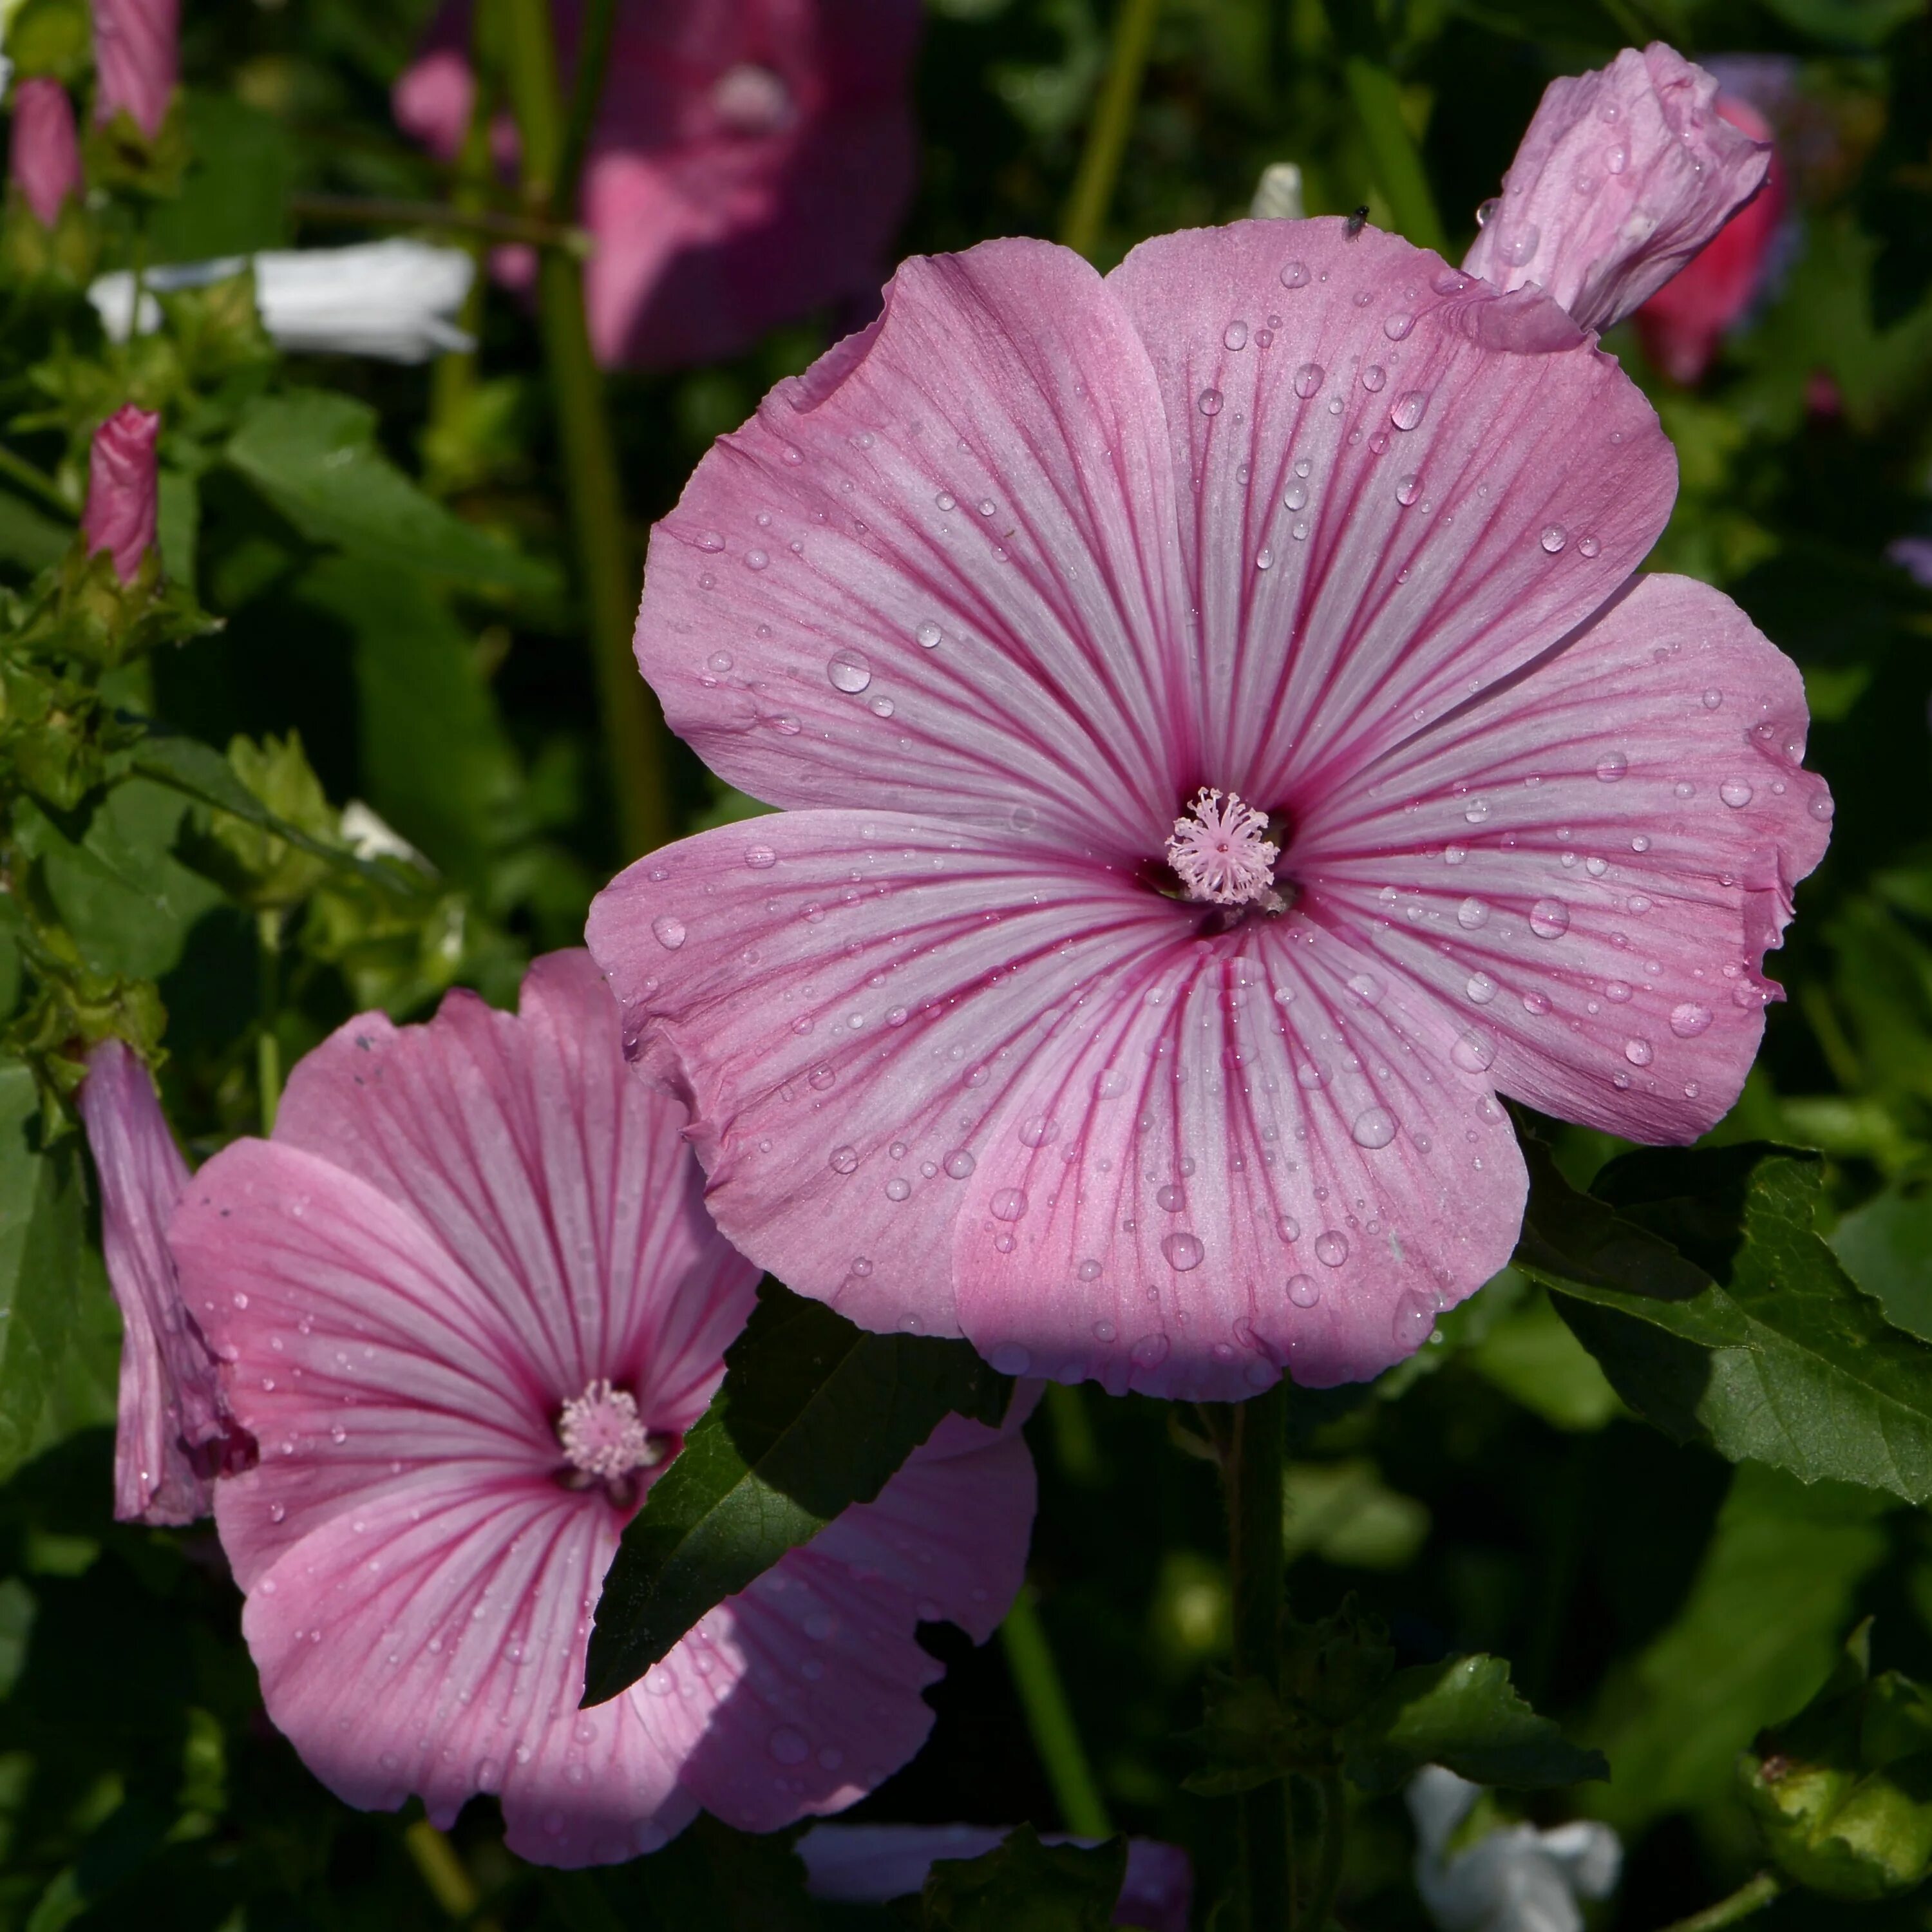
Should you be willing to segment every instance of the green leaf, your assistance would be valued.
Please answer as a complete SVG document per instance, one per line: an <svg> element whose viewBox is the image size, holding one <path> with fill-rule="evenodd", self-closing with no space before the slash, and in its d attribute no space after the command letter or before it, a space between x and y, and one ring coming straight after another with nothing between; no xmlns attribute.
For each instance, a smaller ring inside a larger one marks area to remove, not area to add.
<svg viewBox="0 0 1932 1932"><path fill-rule="evenodd" d="M50 1393L64 1366L74 1326L76 1262L82 1248L83 1215L76 1143L70 1138L44 1152L34 1142L40 1102L33 1071L22 1062L0 1060L0 1481L6 1479L40 1444L40 1426Z"/></svg>
<svg viewBox="0 0 1932 1932"><path fill-rule="evenodd" d="M1105 1932L1111 1926L1125 1874L1128 1846L1118 1836L1090 1849L1067 1844L1044 1846L1030 1826L1022 1825L998 1847L975 1860L939 1860L931 1869L921 1898L926 1932Z"/></svg>
<svg viewBox="0 0 1932 1932"><path fill-rule="evenodd" d="M962 1342L862 1331L825 1305L794 1295L767 1277L749 1323L726 1355L726 1381L627 1529L604 1585L588 1651L585 1706L602 1703L635 1682L710 1608L748 1585L792 1548L809 1540L849 1505L868 1502L950 1412L998 1422L1012 1387Z"/></svg>
<svg viewBox="0 0 1932 1932"><path fill-rule="evenodd" d="M1670 1810L1701 1810L1731 1798L1735 1757L1758 1730L1799 1706L1826 1677L1861 1582L1885 1556L1888 1540L1876 1518L1888 1505L1873 1493L1829 1483L1808 1487L1779 1472L1748 1464L1737 1469L1699 1570L1674 1620L1610 1682L1584 1733L1604 1749L1616 1768L1612 1784L1592 1796L1590 1808L1626 1832Z"/></svg>
<svg viewBox="0 0 1932 1932"><path fill-rule="evenodd" d="M1401 88L1388 69L1353 54L1345 61L1345 77L1382 192L1399 231L1416 245L1446 254L1447 242L1415 140L1404 117Z"/></svg>
<svg viewBox="0 0 1932 1932"><path fill-rule="evenodd" d="M1425 1764L1441 1764L1473 1781L1490 1786L1537 1788L1609 1778L1609 1768L1600 1753L1570 1745L1553 1722L1538 1714L1512 1687L1507 1661L1480 1654L1407 1669L1396 1674L1372 1704L1344 1731L1345 1771L1352 1781L1372 1794L1394 1791Z"/></svg>
<svg viewBox="0 0 1932 1932"><path fill-rule="evenodd" d="M1787 25L1830 45L1861 49L1874 49L1900 27L1923 15L1927 0L1765 0L1766 7Z"/></svg>
<svg viewBox="0 0 1932 1932"><path fill-rule="evenodd" d="M1431 1517L1425 1505L1387 1486L1372 1460L1353 1458L1332 1462L1293 1462L1287 1466L1284 1491L1284 1554L1287 1562L1311 1552L1333 1564L1376 1570L1400 1570L1412 1560L1428 1536Z"/></svg>
<svg viewBox="0 0 1932 1932"><path fill-rule="evenodd" d="M1622 1406L1599 1365L1580 1344L1540 1288L1532 1286L1521 1300L1490 1327L1467 1352L1466 1360L1484 1378L1556 1429L1584 1432L1601 1428Z"/></svg>
<svg viewBox="0 0 1932 1932"><path fill-rule="evenodd" d="M147 238L150 260L163 263L196 262L285 247L289 241L288 196L294 184L296 158L287 124L229 94L190 92L184 102L188 143L194 158L178 196L159 202L150 219Z"/></svg>
<svg viewBox="0 0 1932 1932"><path fill-rule="evenodd" d="M1882 1490L1914 1502L1932 1498L1932 1346L1888 1324L1878 1302L1854 1285L1813 1226L1821 1165L1817 1156L1758 1143L1691 1150L1643 1150L1611 1162L1594 1184L1600 1198L1576 1194L1532 1141L1532 1196L1516 1264L1558 1293L1558 1308L1627 1403L1680 1442L1706 1441L1731 1460L1756 1460L1813 1481L1827 1478Z"/></svg>
<svg viewBox="0 0 1932 1932"><path fill-rule="evenodd" d="M227 447L227 458L303 534L317 543L336 545L358 560L383 562L452 578L466 584L552 600L559 592L556 572L461 520L418 488L376 446L376 412L360 402L332 392L299 391L256 401Z"/></svg>
<svg viewBox="0 0 1932 1932"><path fill-rule="evenodd" d="M1832 1248L1861 1288L1879 1299L1891 1323L1927 1340L1932 1340L1932 1190L1910 1190L1894 1184L1840 1220L1829 1238Z"/></svg>
<svg viewBox="0 0 1932 1932"><path fill-rule="evenodd" d="M51 518L11 492L0 491L0 559L34 574L56 562L65 554L74 537L74 527Z"/></svg>

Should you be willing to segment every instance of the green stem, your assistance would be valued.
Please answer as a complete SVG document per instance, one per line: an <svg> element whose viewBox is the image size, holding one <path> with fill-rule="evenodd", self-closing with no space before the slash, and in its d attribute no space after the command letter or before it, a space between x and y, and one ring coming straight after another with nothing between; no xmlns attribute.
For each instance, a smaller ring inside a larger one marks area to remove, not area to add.
<svg viewBox="0 0 1932 1932"><path fill-rule="evenodd" d="M472 1932L498 1932L494 1920L476 1917L482 1901L481 1893L458 1852L445 1834L425 1819L418 1819L404 1829L404 1845L429 1892L448 1918L471 1928Z"/></svg>
<svg viewBox="0 0 1932 1932"><path fill-rule="evenodd" d="M1716 1932L1739 1922L1768 1906L1787 1888L1784 1880L1769 1870L1760 1872L1727 1898L1700 1912L1674 1922L1663 1932Z"/></svg>
<svg viewBox="0 0 1932 1932"><path fill-rule="evenodd" d="M280 963L282 915L278 910L257 913L259 1018L256 1034L256 1075L260 1130L265 1137L273 1132L282 1086L280 1041L274 1027L280 1002Z"/></svg>
<svg viewBox="0 0 1932 1932"><path fill-rule="evenodd" d="M570 114L563 135L552 193L552 212L560 222L571 219L607 74L616 10L616 0L587 0L579 37L577 68Z"/></svg>
<svg viewBox="0 0 1932 1932"><path fill-rule="evenodd" d="M1160 0L1119 0L1108 67L1087 137L1062 224L1063 243L1091 260L1100 242L1130 130L1159 10Z"/></svg>
<svg viewBox="0 0 1932 1932"><path fill-rule="evenodd" d="M1322 1844L1311 1894L1297 1923L1298 1932L1326 1932L1341 1882L1348 1832L1346 1794L1340 1772L1331 1768L1321 1774L1318 1786L1322 1802Z"/></svg>
<svg viewBox="0 0 1932 1932"><path fill-rule="evenodd" d="M1235 1408L1224 1472L1228 1506L1234 1670L1237 1678L1258 1678L1278 1694L1281 1681L1284 1619L1283 1498L1288 1384L1284 1382ZM1283 1932L1294 1921L1292 1796L1285 1779L1243 1794L1240 1798L1239 1932Z"/></svg>
<svg viewBox="0 0 1932 1932"><path fill-rule="evenodd" d="M75 507L63 495L55 482L38 468L4 446L0 446L0 473L22 485L71 521L76 516Z"/></svg>
<svg viewBox="0 0 1932 1932"><path fill-rule="evenodd" d="M602 380L589 338L580 263L561 249L546 249L539 263L538 310L557 413L569 505L574 526L622 857L628 860L668 842L673 832L665 734L654 698L638 672L630 647L639 584L623 514L621 488ZM548 211L559 184L566 136L559 102L556 64L545 0L505 0L506 77L523 143L524 192L533 210Z"/></svg>
<svg viewBox="0 0 1932 1932"><path fill-rule="evenodd" d="M1048 1383L1044 1406L1053 1437L1056 1456L1062 1472L1069 1480L1084 1487L1097 1486L1106 1480L1106 1466L1096 1440L1082 1388L1077 1384Z"/></svg>
<svg viewBox="0 0 1932 1932"><path fill-rule="evenodd" d="M518 242L561 248L578 256L587 255L593 246L590 236L577 227L541 216L461 205L390 197L304 193L290 196L290 210L300 218L326 222L442 229L476 238L478 247L491 242Z"/></svg>
<svg viewBox="0 0 1932 1932"><path fill-rule="evenodd" d="M1057 1664L1036 1610L1036 1594L1030 1585L1023 1586L1000 1628L1003 1646L1034 1744L1066 1830L1078 1837L1103 1840L1113 1835L1114 1828L1086 1755Z"/></svg>
<svg viewBox="0 0 1932 1932"><path fill-rule="evenodd" d="M1344 63L1345 76L1378 179L1397 229L1415 244L1442 253L1447 243L1418 148L1402 116L1400 86L1388 68L1353 54Z"/></svg>

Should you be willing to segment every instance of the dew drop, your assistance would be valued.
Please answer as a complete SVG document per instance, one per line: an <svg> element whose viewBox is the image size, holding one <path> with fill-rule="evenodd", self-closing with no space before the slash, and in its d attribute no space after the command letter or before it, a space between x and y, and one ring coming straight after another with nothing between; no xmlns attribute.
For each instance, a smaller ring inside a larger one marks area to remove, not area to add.
<svg viewBox="0 0 1932 1932"><path fill-rule="evenodd" d="M1160 1244L1162 1254L1170 1266L1179 1272L1186 1272L1198 1266L1204 1257L1205 1250L1198 1238L1190 1232L1178 1232L1163 1237Z"/></svg>
<svg viewBox="0 0 1932 1932"><path fill-rule="evenodd" d="M1298 1274L1290 1277L1286 1285L1286 1293L1288 1299L1294 1306L1304 1309L1313 1307L1319 1301L1321 1291L1318 1285L1312 1277L1305 1274Z"/></svg>
<svg viewBox="0 0 1932 1932"><path fill-rule="evenodd" d="M855 1148L849 1144L843 1144L832 1149L829 1158L829 1164L833 1172L848 1176L855 1172L860 1164L860 1156Z"/></svg>
<svg viewBox="0 0 1932 1932"><path fill-rule="evenodd" d="M1028 1196L1022 1190L1006 1189L995 1192L990 1203L990 1211L994 1218L1010 1222L1018 1221L1025 1216L1029 1205Z"/></svg>
<svg viewBox="0 0 1932 1932"><path fill-rule="evenodd" d="M1455 1064L1466 1072L1478 1072L1486 1071L1493 1064L1497 1051L1493 1040L1472 1028L1462 1032L1452 1046L1450 1056Z"/></svg>
<svg viewBox="0 0 1932 1932"><path fill-rule="evenodd" d="M1388 1146L1396 1136L1396 1123L1394 1116L1384 1108L1376 1106L1368 1108L1358 1116L1352 1126L1352 1136L1357 1144L1373 1151Z"/></svg>
<svg viewBox="0 0 1932 1932"><path fill-rule="evenodd" d="M1594 559L1600 553L1601 545L1599 539L1594 536L1586 536L1580 539L1578 545L1579 554L1586 559Z"/></svg>
<svg viewBox="0 0 1932 1932"><path fill-rule="evenodd" d="M1834 802L1828 794L1821 792L1812 798L1809 807L1810 815L1820 820L1828 820L1834 815Z"/></svg>
<svg viewBox="0 0 1932 1932"><path fill-rule="evenodd" d="M1568 907L1559 899L1540 898L1533 904L1529 916L1529 926L1533 934L1543 940L1553 940L1562 937L1569 928L1571 917Z"/></svg>
<svg viewBox="0 0 1932 1932"><path fill-rule="evenodd" d="M1471 800L1466 806L1463 814L1466 822L1472 824L1482 824L1490 818L1491 808L1486 800L1478 797Z"/></svg>
<svg viewBox="0 0 1932 1932"><path fill-rule="evenodd" d="M898 1203L908 1198L912 1190L910 1182L902 1178L896 1177L886 1183L884 1191L889 1200Z"/></svg>
<svg viewBox="0 0 1932 1932"><path fill-rule="evenodd" d="M686 924L674 914L665 914L657 916L652 921L651 929L655 938L667 950L676 950L685 944L688 934Z"/></svg>
<svg viewBox="0 0 1932 1932"><path fill-rule="evenodd" d="M1395 429L1406 431L1414 430L1421 422L1429 398L1424 392L1416 390L1406 392L1396 400L1390 413L1390 419Z"/></svg>
<svg viewBox="0 0 1932 1932"><path fill-rule="evenodd" d="M1530 261L1535 255L1540 241L1540 229L1534 224L1530 224L1522 226L1511 238L1503 244L1499 251L1505 262L1513 266L1521 266Z"/></svg>
<svg viewBox="0 0 1932 1932"><path fill-rule="evenodd" d="M943 633L937 623L929 621L920 623L914 634L917 644L928 650L934 648L941 642Z"/></svg>
<svg viewBox="0 0 1932 1932"><path fill-rule="evenodd" d="M1712 688L1706 690L1702 694L1702 703L1704 709L1714 710L1720 707L1723 702L1723 694L1720 690Z"/></svg>
<svg viewBox="0 0 1932 1932"><path fill-rule="evenodd" d="M1553 524L1545 526L1540 532L1539 539L1541 548L1546 554L1555 554L1563 550L1568 542L1568 533L1563 526Z"/></svg>
<svg viewBox="0 0 1932 1932"><path fill-rule="evenodd" d="M950 512L956 508L957 500L951 492L942 490L938 494L934 500L937 507L943 512Z"/></svg>
<svg viewBox="0 0 1932 1932"><path fill-rule="evenodd" d="M1293 378L1293 387L1298 396L1304 399L1311 398L1320 391L1326 374L1322 365L1311 362L1304 364L1298 368Z"/></svg>
<svg viewBox="0 0 1932 1932"><path fill-rule="evenodd" d="M1274 560L1271 549L1264 548L1258 552L1255 560L1255 568L1259 572L1265 572L1271 568Z"/></svg>
<svg viewBox="0 0 1932 1932"><path fill-rule="evenodd" d="M1466 986L1466 994L1472 1003L1484 1005L1491 1003L1496 998L1498 989L1497 984L1492 977L1485 973L1479 971L1469 977Z"/></svg>
<svg viewBox="0 0 1932 1932"><path fill-rule="evenodd" d="M1310 280L1310 272L1305 262L1298 259L1290 260L1281 268L1279 278L1282 286L1291 290L1300 289L1306 286Z"/></svg>
<svg viewBox="0 0 1932 1932"><path fill-rule="evenodd" d="M1410 1352L1420 1346L1433 1329L1436 1318L1434 1309L1419 1295L1407 1292L1398 1298L1390 1319L1391 1338L1396 1346Z"/></svg>
<svg viewBox="0 0 1932 1932"><path fill-rule="evenodd" d="M1411 506L1415 502L1420 493L1419 477L1412 474L1403 476L1398 482L1395 492L1398 502L1405 507Z"/></svg>
<svg viewBox="0 0 1932 1932"><path fill-rule="evenodd" d="M1372 393L1381 391L1386 382L1386 373L1381 365L1371 364L1363 370L1360 378L1363 387Z"/></svg>
<svg viewBox="0 0 1932 1932"><path fill-rule="evenodd" d="M1654 1057L1654 1049L1649 1042L1640 1037L1633 1037L1625 1042L1623 1049L1624 1058L1634 1066L1644 1066L1650 1064Z"/></svg>
<svg viewBox="0 0 1932 1932"><path fill-rule="evenodd" d="M1207 416L1212 417L1218 414L1222 407L1224 399L1222 394L1216 388L1208 387L1201 392L1197 400L1200 412Z"/></svg>
<svg viewBox="0 0 1932 1932"><path fill-rule="evenodd" d="M1620 751L1610 753L1599 761L1596 767L1596 775L1600 781L1607 783L1619 781L1627 775L1629 767L1628 757Z"/></svg>
<svg viewBox="0 0 1932 1932"><path fill-rule="evenodd" d="M1408 337L1414 326L1414 318L1412 314L1403 312L1395 312L1385 317L1382 326L1384 334L1391 340L1400 341Z"/></svg>
<svg viewBox="0 0 1932 1932"><path fill-rule="evenodd" d="M961 1148L946 1156L943 1164L944 1170L949 1177L955 1180L964 1180L974 1172L976 1164L974 1156L968 1150Z"/></svg>
<svg viewBox="0 0 1932 1932"><path fill-rule="evenodd" d="M838 650L828 661L826 670L830 682L840 691L853 695L864 692L872 682L872 674L869 661L862 653L852 648Z"/></svg>
<svg viewBox="0 0 1932 1932"><path fill-rule="evenodd" d="M1754 790L1750 783L1740 778L1732 778L1722 782L1718 788L1719 796L1725 805L1734 809L1741 808L1750 804L1754 796Z"/></svg>
<svg viewBox="0 0 1932 1932"><path fill-rule="evenodd" d="M1472 896L1464 898L1458 908L1456 916L1459 926L1466 930L1474 930L1486 926L1490 916L1490 909L1480 898Z"/></svg>
<svg viewBox="0 0 1932 1932"><path fill-rule="evenodd" d="M1244 321L1235 320L1229 322L1223 332L1222 339L1225 347L1231 351L1239 352L1246 347L1249 338L1249 327Z"/></svg>
<svg viewBox="0 0 1932 1932"><path fill-rule="evenodd" d="M1314 1244L1314 1252L1318 1260L1328 1268L1340 1267L1349 1252L1347 1238L1337 1230L1327 1230L1318 1235Z"/></svg>
<svg viewBox="0 0 1932 1932"><path fill-rule="evenodd" d="M1706 1031L1712 1023L1714 1016L1709 1009L1694 1002L1684 1002L1674 1007L1669 1018L1672 1033L1682 1039L1695 1037Z"/></svg>
<svg viewBox="0 0 1932 1932"><path fill-rule="evenodd" d="M1184 1210L1186 1204L1184 1188L1170 1184L1162 1186L1157 1191L1156 1198L1159 1205L1167 1213L1177 1213Z"/></svg>

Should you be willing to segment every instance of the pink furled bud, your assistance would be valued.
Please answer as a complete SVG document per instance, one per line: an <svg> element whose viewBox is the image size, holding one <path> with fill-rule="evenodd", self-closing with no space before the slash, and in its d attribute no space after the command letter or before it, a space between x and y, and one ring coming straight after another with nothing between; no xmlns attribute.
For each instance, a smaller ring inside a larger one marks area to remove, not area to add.
<svg viewBox="0 0 1932 1932"><path fill-rule="evenodd" d="M98 82L94 117L105 126L124 108L150 138L159 134L178 79L179 0L93 0L94 41Z"/></svg>
<svg viewBox="0 0 1932 1932"><path fill-rule="evenodd" d="M52 78L37 77L22 80L14 91L9 167L10 176L38 220L46 228L54 226L66 197L81 190L82 176L74 112L64 88Z"/></svg>
<svg viewBox="0 0 1932 1932"><path fill-rule="evenodd" d="M1678 274L1651 296L1636 314L1636 325L1646 355L1654 365L1679 383L1694 383L1703 374L1724 334L1750 305L1764 280L1787 202L1784 172L1774 152L1764 187ZM1754 140L1770 143L1772 128L1752 105L1732 97L1722 96L1717 103L1718 113Z"/></svg>
<svg viewBox="0 0 1932 1932"><path fill-rule="evenodd" d="M1606 69L1551 82L1463 267L1505 291L1535 283L1563 306L1581 327L1602 331L1628 315L1686 264L1760 188L1770 164L1770 148L1724 119L1716 106L1717 81L1660 41L1640 52L1627 48Z"/></svg>
<svg viewBox="0 0 1932 1932"><path fill-rule="evenodd" d="M157 446L160 416L128 404L103 424L95 434L92 448L89 491L82 526L90 556L105 550L111 554L116 574L123 584L132 583L148 549L156 541L158 507Z"/></svg>

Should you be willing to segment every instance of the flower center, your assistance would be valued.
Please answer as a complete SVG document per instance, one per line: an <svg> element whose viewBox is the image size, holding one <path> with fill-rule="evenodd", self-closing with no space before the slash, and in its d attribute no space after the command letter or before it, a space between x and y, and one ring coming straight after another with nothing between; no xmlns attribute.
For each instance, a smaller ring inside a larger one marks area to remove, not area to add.
<svg viewBox="0 0 1932 1932"><path fill-rule="evenodd" d="M608 1378L592 1379L581 1396L563 1404L556 1428L566 1460L579 1480L571 1485L586 1486L592 1481L620 1485L636 1470L652 1467L664 1460L670 1445L668 1438L653 1435L642 1421L635 1400L628 1390L614 1388Z"/></svg>
<svg viewBox="0 0 1932 1932"><path fill-rule="evenodd" d="M1264 910L1280 911L1285 903L1275 884L1274 868L1280 854L1277 845L1267 838L1267 815L1244 802L1236 794L1203 786L1186 813L1176 820L1165 850L1189 899L1229 907L1259 906Z"/></svg>

